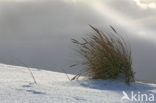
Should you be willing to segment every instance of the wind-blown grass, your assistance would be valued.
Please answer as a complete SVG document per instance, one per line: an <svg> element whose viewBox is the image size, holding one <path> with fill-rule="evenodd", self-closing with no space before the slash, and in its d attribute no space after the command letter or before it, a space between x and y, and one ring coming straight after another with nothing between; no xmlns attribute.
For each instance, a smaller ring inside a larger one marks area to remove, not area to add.
<svg viewBox="0 0 156 103"><path fill-rule="evenodd" d="M83 62L81 64L86 66L86 71L81 72L85 75L94 79L112 79L123 78L128 85L132 79L133 81L134 79L134 73L132 67L131 50L122 36L118 34L118 33L111 25L110 27L112 31L113 32L102 32L100 31L96 28L90 25L89 25L95 32L95 33L90 35L86 38L82 38L82 40L81 42L77 40L73 39L72 38L72 42L78 46L78 52L82 57L83 58ZM80 76L80 74L77 74L73 79Z"/></svg>

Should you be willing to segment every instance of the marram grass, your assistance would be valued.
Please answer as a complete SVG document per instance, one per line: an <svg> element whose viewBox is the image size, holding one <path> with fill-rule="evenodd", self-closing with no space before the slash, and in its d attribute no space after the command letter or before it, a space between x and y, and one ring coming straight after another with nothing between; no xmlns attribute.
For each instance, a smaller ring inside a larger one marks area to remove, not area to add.
<svg viewBox="0 0 156 103"><path fill-rule="evenodd" d="M82 65L85 65L86 69L86 71L83 71L83 74L94 79L112 79L123 78L128 85L131 81L132 80L134 80L134 73L132 67L131 50L122 36L118 34L116 30L111 26L110 27L112 31L113 32L102 32L100 31L96 28L90 25L89 26L95 31L94 34L90 34L87 38L82 38L82 40L81 42L77 40L73 39L72 38L72 42L78 46L78 52L81 56L83 59ZM73 79L77 78L75 77L78 76L79 78L80 74L77 74Z"/></svg>

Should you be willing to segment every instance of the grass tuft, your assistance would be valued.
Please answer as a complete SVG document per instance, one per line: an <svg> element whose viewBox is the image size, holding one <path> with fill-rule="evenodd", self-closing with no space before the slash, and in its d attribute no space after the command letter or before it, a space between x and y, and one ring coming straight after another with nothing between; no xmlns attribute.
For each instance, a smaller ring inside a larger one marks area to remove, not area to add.
<svg viewBox="0 0 156 103"><path fill-rule="evenodd" d="M72 42L78 46L78 52L82 57L84 62L80 63L86 67L86 71L84 71L81 73L76 75L73 79L77 78L78 77L83 73L83 75L90 77L94 79L112 79L123 78L128 85L131 81L132 80L134 80L134 73L132 67L131 50L122 36L118 34L118 33L114 27L110 26L111 32L102 32L100 31L96 28L91 25L88 25L94 30L94 34L89 35L87 38L82 38L82 40L81 42L77 40L73 39L72 38Z"/></svg>

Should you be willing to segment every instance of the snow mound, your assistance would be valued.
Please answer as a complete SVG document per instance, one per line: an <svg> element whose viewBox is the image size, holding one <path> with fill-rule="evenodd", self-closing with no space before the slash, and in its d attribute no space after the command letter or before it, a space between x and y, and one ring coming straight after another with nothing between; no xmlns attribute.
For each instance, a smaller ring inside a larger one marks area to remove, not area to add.
<svg viewBox="0 0 156 103"><path fill-rule="evenodd" d="M69 81L66 76L66 74L49 71L31 68L32 72L33 72L37 82L37 84L34 84L31 76L27 68L23 67L6 65L4 64L0 64L0 103L128 103L131 101L127 100L122 101L121 99L123 96L123 91L127 93L130 93L131 91L144 93L156 95L156 84L143 83L139 82L133 83L129 86L124 83L120 80L91 80L82 78L79 80L73 81ZM68 76L73 77L73 74ZM146 101L141 101L144 102Z"/></svg>

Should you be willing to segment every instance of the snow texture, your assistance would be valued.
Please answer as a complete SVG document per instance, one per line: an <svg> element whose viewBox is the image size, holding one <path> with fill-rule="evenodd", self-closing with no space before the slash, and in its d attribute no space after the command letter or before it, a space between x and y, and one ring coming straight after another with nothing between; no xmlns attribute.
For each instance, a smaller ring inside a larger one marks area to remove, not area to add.
<svg viewBox="0 0 156 103"><path fill-rule="evenodd" d="M65 74L50 71L35 69L31 68L32 72L33 72L37 82L37 84L34 84L31 76L27 68L23 67L0 64L0 103L127 103L131 102L126 100L122 101L121 100L122 96L123 96L122 92L124 91L128 93L130 93L130 91L139 91L142 93L151 93L155 95L156 93L156 84L143 83L139 82L133 83L129 86L125 84L122 80L92 80L83 78L83 77L78 80L74 81L69 81L66 76ZM69 74L70 78L74 76Z"/></svg>

